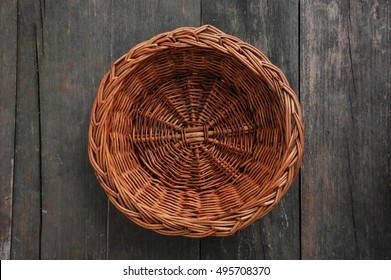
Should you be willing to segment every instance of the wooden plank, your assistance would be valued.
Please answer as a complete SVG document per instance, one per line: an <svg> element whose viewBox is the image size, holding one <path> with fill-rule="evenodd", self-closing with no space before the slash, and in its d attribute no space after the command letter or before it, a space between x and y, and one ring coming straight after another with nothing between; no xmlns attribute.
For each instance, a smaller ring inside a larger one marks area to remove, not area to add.
<svg viewBox="0 0 391 280"><path fill-rule="evenodd" d="M124 54L134 45L162 32L171 30L177 27L184 26L198 26L200 23L200 0L194 0L186 1L177 0L173 1L117 1L113 3L112 46L112 61ZM109 224L109 246L108 259L199 259L199 240L180 237L171 237L160 235L151 231L141 228L129 221L114 207L110 205Z"/></svg>
<svg viewBox="0 0 391 280"><path fill-rule="evenodd" d="M391 257L391 225L390 164L391 152L390 139L391 85L390 58L391 54L390 27L390 1L312 1L302 0L301 8L301 87L306 133L306 150L302 175L302 257L306 259L386 259Z"/></svg>
<svg viewBox="0 0 391 280"><path fill-rule="evenodd" d="M106 257L107 201L103 191L98 185L87 155L88 130L91 110L101 78L110 65L110 31L111 1L43 1L43 32L42 59L40 63L41 120L42 174L42 228L41 255L43 259L101 259Z"/></svg>
<svg viewBox="0 0 391 280"><path fill-rule="evenodd" d="M18 44L17 49L18 65L23 67L18 67L17 78L17 86L18 92L16 116L15 157L15 174L13 196L13 216L12 239L12 246L11 259L39 259L40 254L40 147L39 91L38 73L39 69L38 64L38 46L41 42L41 38L40 5L39 1L21 1L18 6Z"/></svg>
<svg viewBox="0 0 391 280"><path fill-rule="evenodd" d="M278 66L285 74L290 82L293 89L297 91L298 83L298 3L294 1L223 1L203 0L202 5L202 19L204 24L208 23L214 25L226 32L234 35L255 46L268 56L274 64ZM202 259L300 259L300 199L297 179L286 195L271 213L249 227L238 232L233 236L226 238L207 238L201 241Z"/></svg>
<svg viewBox="0 0 391 280"><path fill-rule="evenodd" d="M12 200L12 195L14 174L14 144L15 122L16 86L16 68L17 62L16 58L17 36L17 1L8 0L0 2L0 90L0 137L2 142L0 146L0 244L0 259L10 259L11 243Z"/></svg>

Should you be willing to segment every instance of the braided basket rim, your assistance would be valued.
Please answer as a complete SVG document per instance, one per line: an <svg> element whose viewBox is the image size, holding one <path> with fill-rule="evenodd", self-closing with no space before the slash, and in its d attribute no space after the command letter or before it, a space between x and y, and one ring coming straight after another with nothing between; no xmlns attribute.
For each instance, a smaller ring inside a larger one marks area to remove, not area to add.
<svg viewBox="0 0 391 280"><path fill-rule="evenodd" d="M264 216L274 208L288 190L296 177L301 166L304 149L304 130L302 122L302 113L298 98L290 86L288 81L280 69L276 66L259 50L253 46L232 35L227 34L211 25L207 24L199 27L181 27L168 32L162 33L136 45L113 63L110 69L104 76L99 87L97 96L92 107L88 139L88 150L89 158L97 178L112 204L129 219L138 225L165 235L181 235L189 237L222 236L228 236L245 227ZM280 94L284 103L285 117L285 129L290 132L285 134L283 138L286 149L280 159L282 163L279 169L274 171L274 176L268 183L268 187L273 191L265 197L259 194L254 197L240 209L229 211L223 216L210 218L206 217L189 218L165 213L139 203L132 197L126 194L116 170L112 168L113 164L108 145L110 141L108 133L111 108L125 79L143 63L158 53L170 49L190 47L216 51L224 55L229 56L241 63L258 78L262 78L271 91Z"/></svg>

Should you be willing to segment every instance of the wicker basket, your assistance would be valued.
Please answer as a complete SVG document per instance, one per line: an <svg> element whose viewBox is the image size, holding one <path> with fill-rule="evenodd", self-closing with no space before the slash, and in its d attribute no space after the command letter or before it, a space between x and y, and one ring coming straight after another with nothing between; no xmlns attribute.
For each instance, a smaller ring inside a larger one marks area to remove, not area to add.
<svg viewBox="0 0 391 280"><path fill-rule="evenodd" d="M190 237L227 236L248 225L265 215L278 203L290 186L298 172L303 154L303 135L302 116L298 100L283 74L267 57L254 47L209 25L196 28L180 28L159 35L134 47L112 65L111 69L103 78L92 110L89 134L89 156L98 180L112 203L131 220L141 226L166 235L182 235Z"/></svg>

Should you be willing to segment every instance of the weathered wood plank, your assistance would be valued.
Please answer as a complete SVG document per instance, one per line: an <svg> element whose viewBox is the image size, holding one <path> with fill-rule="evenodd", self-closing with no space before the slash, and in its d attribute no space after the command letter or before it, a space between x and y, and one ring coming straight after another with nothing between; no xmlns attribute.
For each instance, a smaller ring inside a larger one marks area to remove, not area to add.
<svg viewBox="0 0 391 280"><path fill-rule="evenodd" d="M17 50L18 64L17 79L18 99L17 97L15 148L15 174L13 196L13 216L12 239L12 246L11 259L39 259L40 255L40 218L41 214L40 205L40 130L39 107L39 87L38 46L41 42L40 1L20 1L18 8L18 43Z"/></svg>
<svg viewBox="0 0 391 280"><path fill-rule="evenodd" d="M15 122L16 86L16 74L17 60L16 56L17 40L17 1L10 0L0 1L0 97L0 137L1 141L0 148L0 238L0 259L10 259L11 243L12 200L12 196L14 172L14 144Z"/></svg>
<svg viewBox="0 0 391 280"><path fill-rule="evenodd" d="M46 1L43 10L43 34L42 57L40 64L41 119L42 177L42 228L41 255L43 259L100 259L106 257L107 201L103 192L97 182L87 155L87 139L91 108L102 76L110 64L110 25L111 5L110 1Z"/></svg>
<svg viewBox="0 0 391 280"><path fill-rule="evenodd" d="M127 52L130 48L138 43L162 32L171 30L177 27L184 26L198 26L200 23L200 1L196 0L186 1L176 0L174 1L115 1L113 6L112 29L112 61ZM114 207L110 205L109 224L109 246L108 258L113 259L199 259L199 240L180 237L172 237L164 236L142 228L125 219L123 215Z"/></svg>
<svg viewBox="0 0 391 280"><path fill-rule="evenodd" d="M312 1L302 0L301 8L301 92L306 132L306 150L302 175L302 257L306 259L379 259L391 258L391 218L390 167L391 150L390 141L391 83L390 60L391 52L390 29L390 1Z"/></svg>
<svg viewBox="0 0 391 280"><path fill-rule="evenodd" d="M298 5L297 1L223 1L203 0L202 5L202 19L204 24L209 23L254 45L267 55L286 75L293 89L297 91L298 83ZM300 228L299 189L297 179L286 195L271 213L249 227L240 231L230 238L207 238L201 241L202 259L300 259Z"/></svg>

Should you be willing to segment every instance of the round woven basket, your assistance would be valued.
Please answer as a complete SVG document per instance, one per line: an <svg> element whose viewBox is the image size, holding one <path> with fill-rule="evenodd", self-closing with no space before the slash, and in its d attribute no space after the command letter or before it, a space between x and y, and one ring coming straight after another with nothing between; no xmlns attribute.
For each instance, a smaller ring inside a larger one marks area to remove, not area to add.
<svg viewBox="0 0 391 280"><path fill-rule="evenodd" d="M92 110L89 134L89 156L98 180L112 203L131 220L138 225L166 235L182 235L190 237L227 236L248 225L265 215L277 204L289 188L300 168L303 151L303 134L302 117L298 99L284 75L267 57L254 47L209 25L197 28L187 27L160 34L134 47L112 65L111 69L103 78Z"/></svg>

